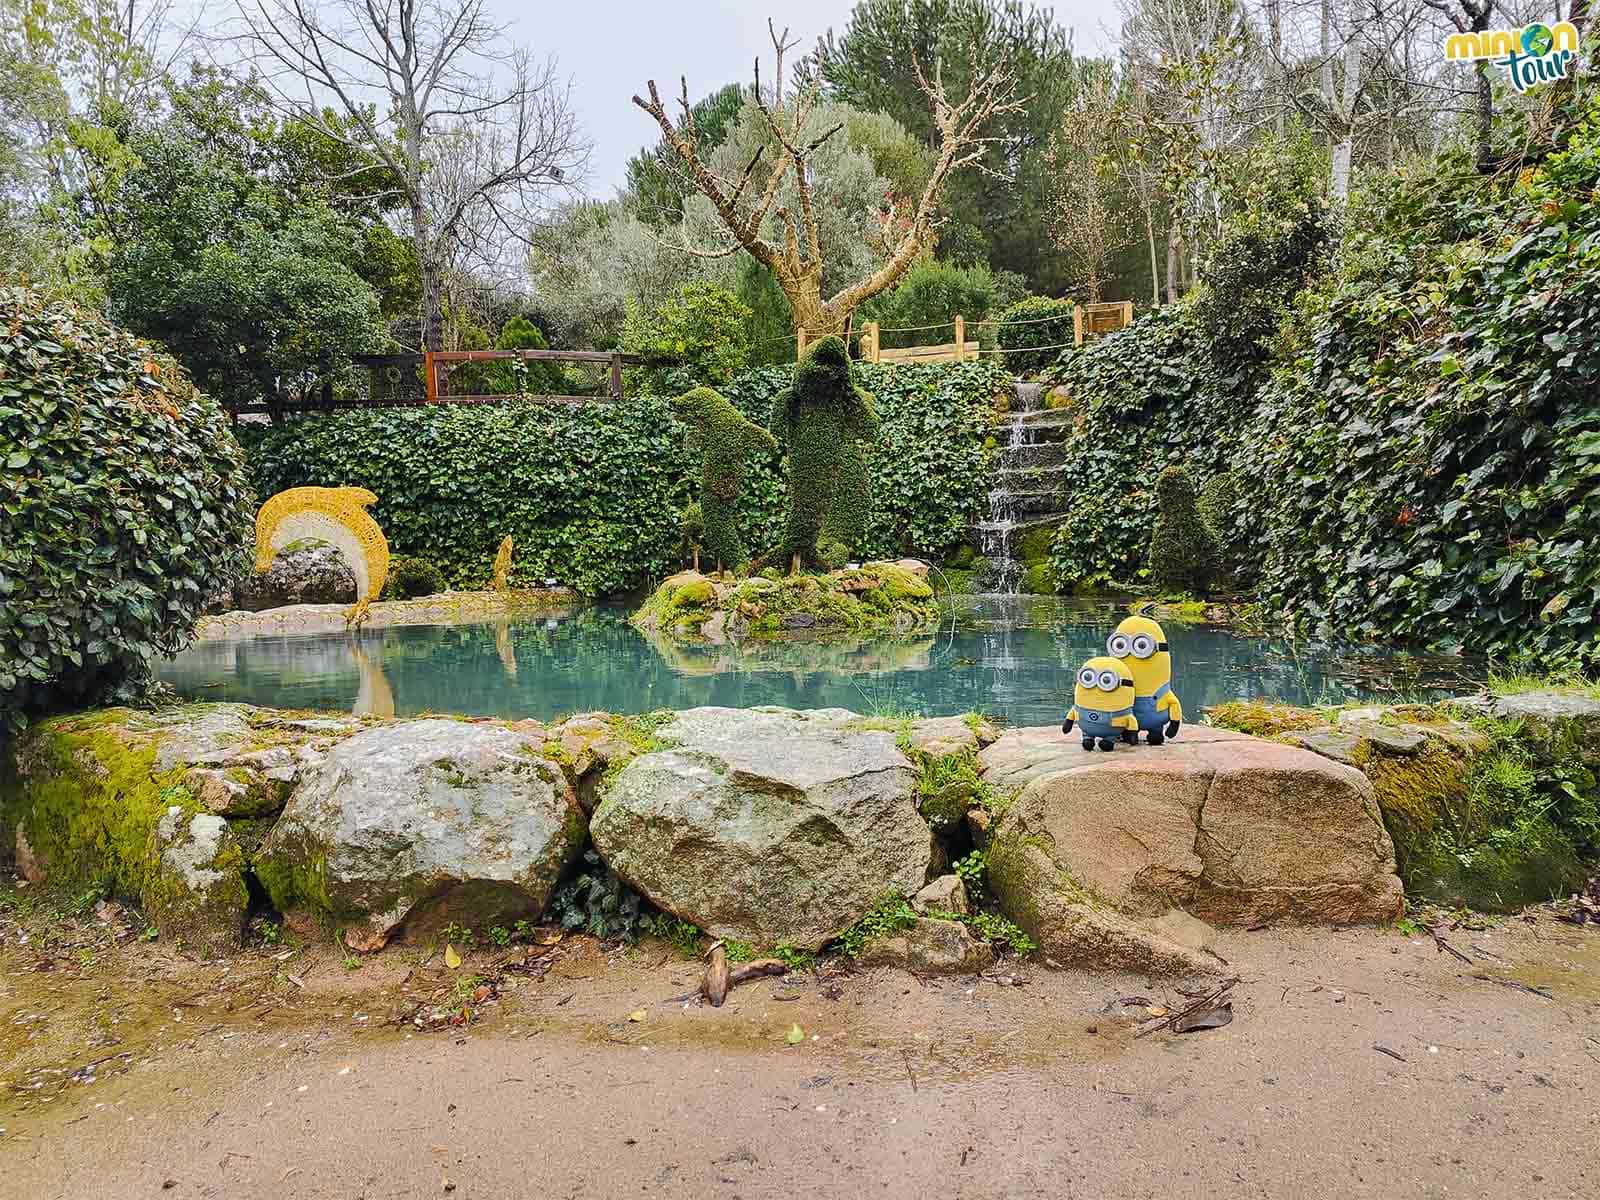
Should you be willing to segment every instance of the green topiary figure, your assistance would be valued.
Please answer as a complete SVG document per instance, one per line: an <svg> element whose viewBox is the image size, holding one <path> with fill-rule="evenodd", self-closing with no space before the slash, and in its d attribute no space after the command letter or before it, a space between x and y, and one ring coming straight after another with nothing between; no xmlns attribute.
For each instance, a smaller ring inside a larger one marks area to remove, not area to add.
<svg viewBox="0 0 1600 1200"><path fill-rule="evenodd" d="M1239 505L1239 480L1237 474L1231 471L1222 471L1212 476L1200 489L1197 504L1201 516L1220 541L1225 543L1233 525L1233 516Z"/></svg>
<svg viewBox="0 0 1600 1200"><path fill-rule="evenodd" d="M833 335L813 343L796 370L794 385L775 397L769 426L788 449L789 516L783 552L795 564L812 566L824 563L818 551L819 538L829 544L829 559L854 550L864 530L871 498L861 441L869 441L877 435L878 421L870 395L855 385L844 341Z"/></svg>
<svg viewBox="0 0 1600 1200"><path fill-rule="evenodd" d="M1203 593L1209 589L1219 569L1221 550L1216 535L1200 515L1193 486L1186 471L1180 467L1168 467L1160 475L1156 486L1157 514L1151 541L1149 564L1154 581L1162 588L1178 591Z"/></svg>
<svg viewBox="0 0 1600 1200"><path fill-rule="evenodd" d="M700 511L703 545L707 556L720 567L742 568L749 559L737 529L737 500L742 488L748 454L757 451L775 452L779 446L771 434L748 420L715 390L701 386L675 397L671 402L676 417L689 427L689 445L703 454Z"/></svg>

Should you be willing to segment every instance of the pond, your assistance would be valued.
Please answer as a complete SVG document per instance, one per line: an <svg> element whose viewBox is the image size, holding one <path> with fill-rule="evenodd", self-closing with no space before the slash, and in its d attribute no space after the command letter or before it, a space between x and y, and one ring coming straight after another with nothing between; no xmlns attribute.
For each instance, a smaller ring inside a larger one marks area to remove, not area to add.
<svg viewBox="0 0 1600 1200"><path fill-rule="evenodd" d="M843 707L868 715L990 713L1011 724L1058 724L1071 701L1073 675L1083 660L1098 653L1125 610L1116 604L1028 596L959 596L953 622L937 636L714 647L675 645L651 639L627 624L627 607L594 604L559 616L521 617L490 622L392 627L349 633L240 637L200 642L161 667L160 676L186 698L396 715L436 712L543 719L589 710L631 713L701 706ZM1365 699L1425 699L1470 689L1472 669L1460 660L1311 648L1274 637L1248 637L1218 626L1167 624L1178 697L1192 720L1204 706L1231 699L1266 698L1295 703L1335 703Z"/></svg>

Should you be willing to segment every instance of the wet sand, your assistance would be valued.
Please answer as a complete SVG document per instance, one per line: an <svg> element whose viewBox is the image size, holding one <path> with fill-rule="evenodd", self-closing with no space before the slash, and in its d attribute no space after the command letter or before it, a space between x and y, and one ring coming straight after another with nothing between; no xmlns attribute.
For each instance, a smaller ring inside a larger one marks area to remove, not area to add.
<svg viewBox="0 0 1600 1200"><path fill-rule="evenodd" d="M901 971L765 980L737 988L721 1010L668 1000L696 986L699 967L651 941L626 954L578 937L550 948L530 975L495 970L507 952L475 952L454 975L426 948L391 950L351 971L331 948L253 950L223 963L197 964L132 941L99 954L92 968L13 938L0 949L0 1160L7 1195L32 1197L793 1196L975 1197L1600 1196L1600 934L1542 918L1447 934L1471 964L1437 951L1430 937L1370 931L1233 933L1220 948L1238 975L1232 1024L1216 1031L1136 1037L1134 995L1175 1003L1170 986L1021 965L1021 986L975 978L922 981ZM462 972L499 982L473 1025L423 1032L407 1020L420 999L445 994Z"/></svg>

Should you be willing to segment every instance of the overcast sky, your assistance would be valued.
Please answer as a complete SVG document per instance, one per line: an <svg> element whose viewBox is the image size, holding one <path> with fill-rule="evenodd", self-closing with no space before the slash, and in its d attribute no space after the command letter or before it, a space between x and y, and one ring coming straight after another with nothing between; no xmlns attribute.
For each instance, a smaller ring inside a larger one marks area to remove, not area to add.
<svg viewBox="0 0 1600 1200"><path fill-rule="evenodd" d="M572 80L575 107L594 145L588 192L606 198L623 182L626 160L653 139L653 121L629 101L634 93L644 94L646 80L655 78L664 96L676 96L678 75L687 75L691 97L696 99L732 81L748 82L755 55L762 54L770 71L770 44L766 23L769 15L807 50L830 26L842 33L854 0L630 0L488 0L510 26L516 40L540 53L553 53ZM1061 23L1075 29L1075 47L1081 52L1102 52L1110 45L1109 28L1118 19L1115 6L1102 0L1066 0L1053 6Z"/></svg>

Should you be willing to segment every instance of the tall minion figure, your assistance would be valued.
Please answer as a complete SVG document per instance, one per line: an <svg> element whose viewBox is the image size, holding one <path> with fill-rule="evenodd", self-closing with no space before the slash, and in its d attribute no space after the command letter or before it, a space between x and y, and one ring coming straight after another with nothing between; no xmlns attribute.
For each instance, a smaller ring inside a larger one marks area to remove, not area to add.
<svg viewBox="0 0 1600 1200"><path fill-rule="evenodd" d="M1123 664L1115 659L1102 656L1088 660L1080 669L1076 678L1073 707L1069 711L1062 727L1063 734L1070 733L1075 723L1079 725L1083 748L1090 751L1095 749L1097 737L1100 749L1110 751L1115 749L1116 741L1136 742L1138 725L1134 712L1134 681L1127 677Z"/></svg>
<svg viewBox="0 0 1600 1200"><path fill-rule="evenodd" d="M1171 657L1165 633L1158 623L1146 617L1134 616L1122 621L1107 641L1108 652L1133 679L1135 697L1133 703L1138 728L1146 731L1148 745L1161 745L1166 738L1177 736L1182 719L1181 705L1171 686Z"/></svg>

